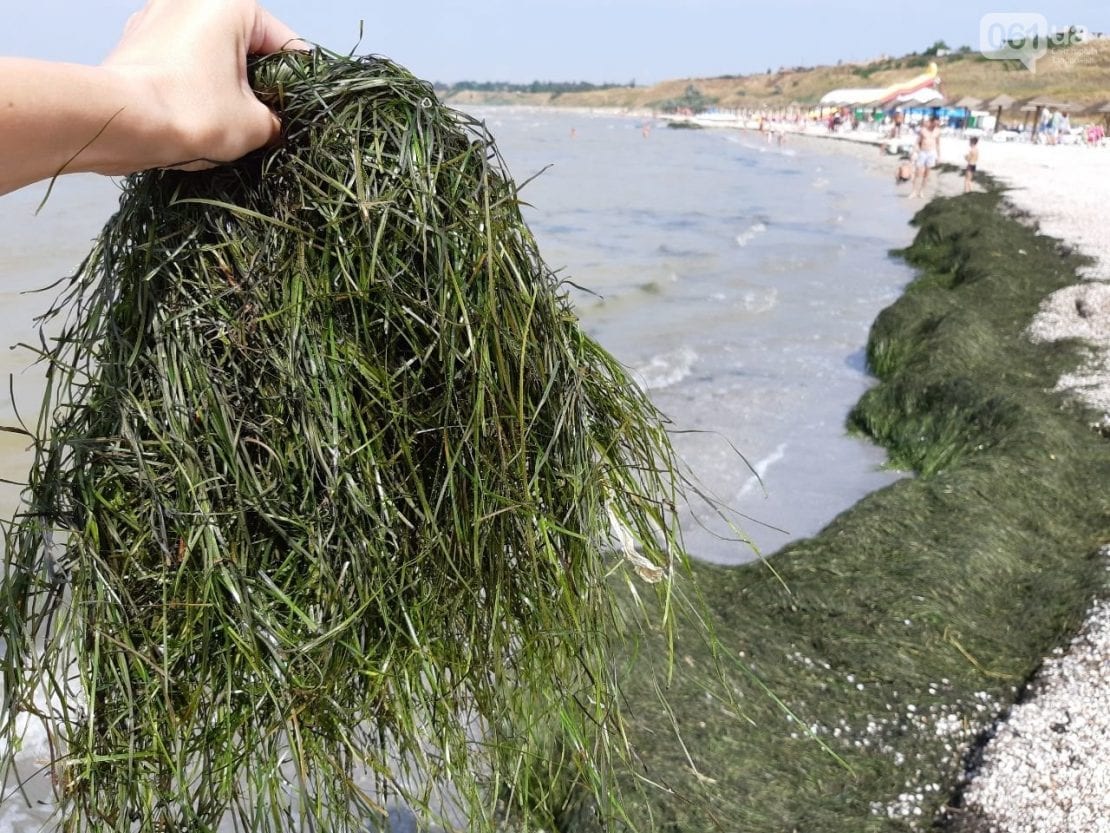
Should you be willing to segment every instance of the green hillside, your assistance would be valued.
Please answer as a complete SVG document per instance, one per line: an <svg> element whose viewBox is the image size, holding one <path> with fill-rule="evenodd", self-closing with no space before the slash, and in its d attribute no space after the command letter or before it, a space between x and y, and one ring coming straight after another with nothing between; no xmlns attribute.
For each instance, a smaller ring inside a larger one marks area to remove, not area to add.
<svg viewBox="0 0 1110 833"><path fill-rule="evenodd" d="M942 92L953 102L967 96L987 100L1004 93L1020 103L1035 97L1047 97L1095 108L1110 100L1110 40L1095 40L1052 50L1037 62L1035 74L1016 61L989 60L975 51L963 51L937 58L925 53L859 63L809 68L783 68L763 74L676 79L649 86L611 86L583 91L535 92L504 90L445 90L448 99L458 104L521 104L572 107L609 107L633 109L664 109L668 103L680 100L691 88L717 106L725 108L775 109L816 104L824 93L837 88L884 87L916 76L934 59L939 65Z"/></svg>

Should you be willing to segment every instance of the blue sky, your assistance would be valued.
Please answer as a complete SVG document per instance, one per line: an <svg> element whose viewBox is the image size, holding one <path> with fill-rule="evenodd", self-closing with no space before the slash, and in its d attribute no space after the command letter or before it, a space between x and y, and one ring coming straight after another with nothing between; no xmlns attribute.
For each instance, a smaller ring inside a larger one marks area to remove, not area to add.
<svg viewBox="0 0 1110 833"><path fill-rule="evenodd" d="M1052 26L1082 25L1093 31L1110 31L1110 4L1105 0L1063 0L1014 4L977 0L928 0L918 3L877 0L818 2L814 0L764 0L758 3L710 0L404 0L271 0L266 5L306 37L338 51L350 51L357 43L360 19L366 24L360 51L388 55L426 79L439 81L478 80L575 80L649 83L665 79L755 72L785 66L818 64L919 51L941 38L954 47L978 44L980 19L988 12L1040 12ZM93 63L109 51L129 14L141 6L141 0L0 0L0 27L8 54Z"/></svg>

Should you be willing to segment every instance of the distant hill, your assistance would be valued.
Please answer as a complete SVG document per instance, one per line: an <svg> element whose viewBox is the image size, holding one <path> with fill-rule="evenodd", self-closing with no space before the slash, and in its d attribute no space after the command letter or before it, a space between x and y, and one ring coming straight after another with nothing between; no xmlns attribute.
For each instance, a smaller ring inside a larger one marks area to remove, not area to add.
<svg viewBox="0 0 1110 833"><path fill-rule="evenodd" d="M1089 106L1100 105L1110 100L1110 39L1100 39L1053 49L1037 62L1035 74L1016 61L989 60L969 49L938 57L925 53L833 66L785 68L760 74L699 78L676 79L649 86L603 86L593 89L559 91L535 92L506 89L487 91L474 89L442 91L447 99L456 103L514 104L659 110L696 93L704 103L724 108L783 108L792 105L814 105L826 93L836 88L883 87L919 74L932 60L938 63L943 92L951 102L969 96L987 100L1004 93L1019 101L1042 96Z"/></svg>

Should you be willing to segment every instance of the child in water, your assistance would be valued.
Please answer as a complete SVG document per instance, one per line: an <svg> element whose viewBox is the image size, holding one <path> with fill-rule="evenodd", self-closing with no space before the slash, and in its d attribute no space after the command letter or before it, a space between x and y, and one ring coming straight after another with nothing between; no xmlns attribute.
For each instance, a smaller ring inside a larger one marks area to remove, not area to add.
<svg viewBox="0 0 1110 833"><path fill-rule="evenodd" d="M965 171L964 193L970 192L979 157L979 137L972 137L969 141L969 149L965 157L967 164Z"/></svg>

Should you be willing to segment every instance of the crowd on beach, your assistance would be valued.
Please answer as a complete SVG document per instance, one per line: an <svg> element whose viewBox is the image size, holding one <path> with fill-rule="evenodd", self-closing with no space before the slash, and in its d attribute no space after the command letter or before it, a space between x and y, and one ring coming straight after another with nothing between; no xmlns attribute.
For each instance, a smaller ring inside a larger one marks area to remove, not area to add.
<svg viewBox="0 0 1110 833"><path fill-rule="evenodd" d="M1001 113L972 116L971 111L963 110L961 115L948 108L920 107L869 112L848 107L817 108L806 111L802 108L715 110L702 112L681 111L664 116L672 121L687 121L704 126L736 127L757 130L772 138L789 132L843 137L850 134L891 139L906 139L936 115L944 132L964 136L977 136L999 142L1013 142L1052 145L1110 146L1106 123L1095 119L1075 120L1068 108L1046 105L1026 112L1024 119L1002 121Z"/></svg>
<svg viewBox="0 0 1110 833"><path fill-rule="evenodd" d="M1047 104L1022 108L1026 113L1026 122L1002 122L1002 111L994 115L955 108L919 107L869 111L843 106L806 110L797 107L778 109L716 110L698 114L680 113L666 116L671 121L687 121L698 126L740 128L759 132L770 143L784 144L788 135L797 134L877 144L882 152L900 157L893 171L896 185L909 184L911 197L923 198L932 171L940 162L959 165L965 193L973 189L985 142L1014 147L1059 146L1095 148L1110 147L1106 126L1096 121L1074 122L1068 108ZM941 141L959 151L942 159Z"/></svg>

